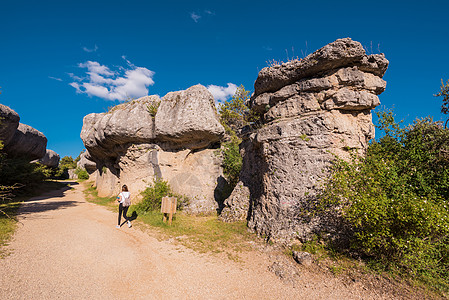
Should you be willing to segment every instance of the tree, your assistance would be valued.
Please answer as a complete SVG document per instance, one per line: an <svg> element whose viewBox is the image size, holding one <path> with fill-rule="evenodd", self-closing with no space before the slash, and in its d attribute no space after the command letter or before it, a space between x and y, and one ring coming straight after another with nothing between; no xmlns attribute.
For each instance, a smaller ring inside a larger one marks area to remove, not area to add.
<svg viewBox="0 0 449 300"><path fill-rule="evenodd" d="M245 90L244 86L240 85L237 89L234 95L230 100L225 102L219 106L220 121L225 128L228 134L232 135L237 133L246 125L256 122L258 122L259 118L247 105L249 98L250 91Z"/></svg>
<svg viewBox="0 0 449 300"><path fill-rule="evenodd" d="M441 109L441 112L444 114L449 114L449 80L448 80L445 85L443 79L441 79L440 93L439 91L439 93L434 95L434 96L439 97L443 97ZM449 119L448 119L445 124L445 129L449 120Z"/></svg>

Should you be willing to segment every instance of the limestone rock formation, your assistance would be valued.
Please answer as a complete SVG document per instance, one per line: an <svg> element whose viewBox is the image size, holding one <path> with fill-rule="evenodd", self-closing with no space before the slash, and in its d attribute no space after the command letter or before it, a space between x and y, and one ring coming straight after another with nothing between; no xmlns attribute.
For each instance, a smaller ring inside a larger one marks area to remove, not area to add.
<svg viewBox="0 0 449 300"><path fill-rule="evenodd" d="M148 96L133 101L116 106L107 113L94 114L90 114L84 117L82 130L80 135L86 148L89 152L92 158L99 160L109 160L114 161L120 151L123 151L122 146L131 143L143 143L152 141L154 138L154 123L152 117L149 112L149 107L161 101L158 96Z"/></svg>
<svg viewBox="0 0 449 300"><path fill-rule="evenodd" d="M42 158L46 152L47 139L44 134L35 129L30 126L20 123L12 138L10 139L9 143L5 145L4 149L7 154L11 157L28 159L29 161Z"/></svg>
<svg viewBox="0 0 449 300"><path fill-rule="evenodd" d="M95 178L98 192L100 196L110 195L118 192L121 184L127 184L135 196L152 183L155 178L167 180L176 193L187 195L191 200L188 210L192 212L211 212L219 207L214 195L218 179L222 174L221 163L215 154L212 146L223 137L224 130L219 121L212 95L205 87L198 85L183 91L169 93L161 99L157 96L149 96L116 106L108 113L87 115L84 119L81 137L87 150L78 165L94 171L90 178Z"/></svg>
<svg viewBox="0 0 449 300"><path fill-rule="evenodd" d="M313 208L315 196L319 189L319 180L324 177L335 155L344 158L349 156L348 149L356 149L362 154L370 141L374 136L374 128L370 110L380 104L377 96L385 90L386 84L382 77L389 63L382 54L368 56L360 43L344 38L331 43L302 59L263 69L255 82L255 92L250 101L250 105L263 116L264 126L257 130L246 135L241 146L244 157L243 166L238 186L249 189L249 208L243 216L240 208L244 206L245 197L230 198L226 202L226 206L223 211L225 220L248 218L248 226L260 234L275 240L293 238L306 239L326 226L326 221L307 213Z"/></svg>
<svg viewBox="0 0 449 300"><path fill-rule="evenodd" d="M195 85L184 91L170 92L163 98L155 119L156 128L155 133L158 140L173 142L173 147L184 147L192 149L199 148L205 148L211 143L219 141L224 136L224 130L217 117L213 96L203 85Z"/></svg>
<svg viewBox="0 0 449 300"><path fill-rule="evenodd" d="M39 160L40 163L46 166L54 168L58 167L60 158L59 153L58 155L55 151L48 149L46 149L46 152L44 156L40 159Z"/></svg>
<svg viewBox="0 0 449 300"><path fill-rule="evenodd" d="M3 143L3 145L4 145L8 144L14 135L19 125L20 118L19 116L15 111L4 105L0 104L0 139Z"/></svg>
<svg viewBox="0 0 449 300"><path fill-rule="evenodd" d="M87 150L80 155L80 159L77 163L77 167L85 170L90 174L94 173L96 170L97 169L96 164L92 159L88 151Z"/></svg>

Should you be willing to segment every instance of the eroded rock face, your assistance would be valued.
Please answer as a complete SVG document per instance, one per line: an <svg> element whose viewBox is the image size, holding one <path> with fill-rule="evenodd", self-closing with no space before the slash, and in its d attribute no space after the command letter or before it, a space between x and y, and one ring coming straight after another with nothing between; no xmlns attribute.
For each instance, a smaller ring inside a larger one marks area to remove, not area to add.
<svg viewBox="0 0 449 300"><path fill-rule="evenodd" d="M106 113L94 114L90 114L84 117L82 130L80 135L86 148L94 160L101 161L115 161L118 152L123 151L122 146L131 143L144 143L154 141L154 121L149 111L150 106L157 105L160 101L159 96L147 96L130 102L118 105Z"/></svg>
<svg viewBox="0 0 449 300"><path fill-rule="evenodd" d="M97 169L96 163L93 161L88 151L87 150L80 155L80 159L77 163L77 167L85 170L90 174L94 173Z"/></svg>
<svg viewBox="0 0 449 300"><path fill-rule="evenodd" d="M207 147L211 143L219 141L224 136L224 129L220 123L217 115L213 97L203 85L196 85L184 91L172 92L163 97L161 104L156 115L155 122L156 128L155 133L157 140L171 142L173 148L182 148L199 149Z"/></svg>
<svg viewBox="0 0 449 300"><path fill-rule="evenodd" d="M81 135L87 150L81 157L79 166L93 170L92 176L96 179L97 190L100 196L112 195L119 192L121 185L127 184L133 195L137 195L148 186L152 184L154 179L161 178L167 181L176 193L188 196L191 202L187 210L195 213L215 211L219 206L214 195L217 184L217 180L222 174L221 163L210 147L222 138L224 130L219 121L212 95L205 87L198 85L183 91L169 93L161 99L156 96L149 96L116 106L109 113L87 115L84 119Z"/></svg>
<svg viewBox="0 0 449 300"><path fill-rule="evenodd" d="M46 166L54 168L58 167L60 158L59 153L58 155L55 151L48 149L46 149L46 152L44 156L40 159L39 160L40 163Z"/></svg>
<svg viewBox="0 0 449 300"><path fill-rule="evenodd" d="M227 215L226 220L232 220L234 214L237 219L247 218L249 227L259 233L275 240L294 238L307 239L328 225L328 221L308 214L313 208L315 196L319 190L319 180L327 175L327 171L335 155L344 158L349 156L348 149L356 149L362 154L375 133L370 110L380 104L377 96L385 90L386 83L382 78L389 63L382 54L367 56L361 44L347 38L338 40L322 48L303 59L264 69L260 72L255 84L255 93L251 99L251 104L254 109L263 115L265 125L258 130L247 135L241 147L244 154L243 168L238 185L246 187L249 191L249 208L246 215L242 215L242 210L237 208L244 207L244 197L228 199L223 212Z"/></svg>
<svg viewBox="0 0 449 300"><path fill-rule="evenodd" d="M0 139L3 143L3 145L7 145L10 141L14 135L19 125L20 118L19 116L15 111L4 105L0 104Z"/></svg>
<svg viewBox="0 0 449 300"><path fill-rule="evenodd" d="M43 157L46 153L47 139L44 134L35 129L30 126L20 123L12 138L10 139L9 143L5 145L4 149L6 153L8 153L9 157L20 158L31 160L39 159Z"/></svg>

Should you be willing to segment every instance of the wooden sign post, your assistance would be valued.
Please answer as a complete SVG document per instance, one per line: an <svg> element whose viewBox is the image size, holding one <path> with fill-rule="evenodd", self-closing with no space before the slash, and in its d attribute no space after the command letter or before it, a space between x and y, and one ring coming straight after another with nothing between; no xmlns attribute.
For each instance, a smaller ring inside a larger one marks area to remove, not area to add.
<svg viewBox="0 0 449 300"><path fill-rule="evenodd" d="M161 209L161 213L163 213L163 222L165 223L167 220L167 213L169 216L169 220L168 225L171 225L172 221L173 214L176 213L177 199L176 197L164 197L162 198Z"/></svg>

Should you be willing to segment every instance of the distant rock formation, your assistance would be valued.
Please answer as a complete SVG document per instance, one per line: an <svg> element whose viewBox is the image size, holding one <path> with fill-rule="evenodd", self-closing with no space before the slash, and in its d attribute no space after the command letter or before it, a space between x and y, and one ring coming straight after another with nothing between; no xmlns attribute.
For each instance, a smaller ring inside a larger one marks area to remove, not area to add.
<svg viewBox="0 0 449 300"><path fill-rule="evenodd" d="M44 165L49 167L54 168L58 167L59 165L60 156L55 151L48 149L46 149L46 153L45 154L38 162Z"/></svg>
<svg viewBox="0 0 449 300"><path fill-rule="evenodd" d="M374 138L374 128L370 111L381 103L377 96L385 90L386 83L382 78L389 64L383 54L367 55L360 43L345 38L337 40L316 51L305 58L262 69L255 83L255 92L250 101L251 107L262 115L265 123L263 127L246 135L241 146L244 156L243 167L237 188L226 201L222 216L225 221L248 219L248 226L260 234L273 239L289 239L294 237L306 239L326 225L324 220L311 216L307 213L313 205L314 196L319 191L319 179L326 175L335 154L346 159L349 149L355 149L363 154L370 139Z"/></svg>
<svg viewBox="0 0 449 300"><path fill-rule="evenodd" d="M118 105L106 113L88 115L84 118L81 136L86 148L85 161L82 155L79 165L86 169L95 167L95 171L91 176L95 179L98 192L100 196L110 195L118 192L121 184L127 184L135 196L152 183L154 178L161 178L169 182L174 191L188 196L192 201L188 209L193 213L214 211L218 206L215 195L217 187L217 181L222 175L221 162L214 152L213 145L223 137L224 130L219 121L212 94L203 86L197 85L183 91L171 92L161 99L157 96L149 96Z"/></svg>
<svg viewBox="0 0 449 300"><path fill-rule="evenodd" d="M96 164L92 159L88 151L87 150L80 154L80 159L77 163L77 168L83 169L85 170L90 174L94 173L97 169Z"/></svg>

